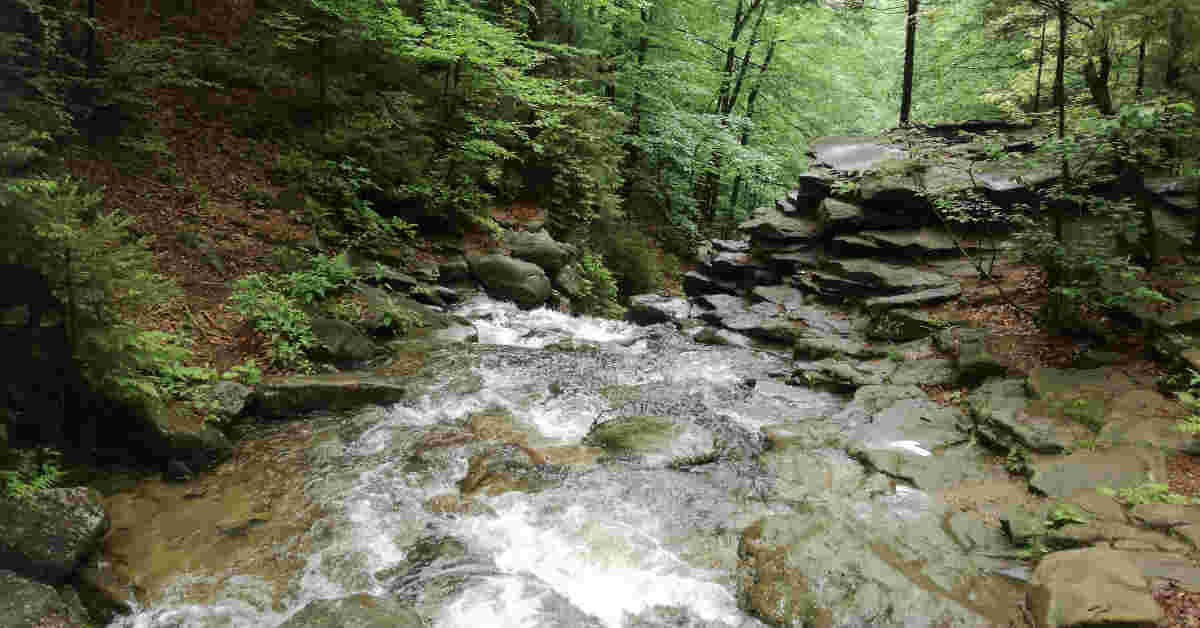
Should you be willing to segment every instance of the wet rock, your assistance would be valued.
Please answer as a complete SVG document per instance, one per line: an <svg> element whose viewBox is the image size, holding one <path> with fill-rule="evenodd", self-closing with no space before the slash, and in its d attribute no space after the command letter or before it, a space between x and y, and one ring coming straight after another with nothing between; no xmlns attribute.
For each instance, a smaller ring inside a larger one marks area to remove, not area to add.
<svg viewBox="0 0 1200 628"><path fill-rule="evenodd" d="M944 286L896 295L873 297L865 300L864 304L869 311L879 311L893 308L916 307L939 303L954 299L961 295L961 285L957 282L952 282Z"/></svg>
<svg viewBox="0 0 1200 628"><path fill-rule="evenodd" d="M1200 196L1196 191L1200 184L1200 179L1193 177L1163 177L1161 178L1147 178L1144 183L1145 189L1166 206L1177 213L1192 215L1200 209Z"/></svg>
<svg viewBox="0 0 1200 628"><path fill-rule="evenodd" d="M183 461L194 470L202 471L211 469L231 456L233 451L233 445L223 433L207 423L204 416L185 404L177 403L168 405L148 400L142 407L146 430L139 438L140 442L148 446L159 458Z"/></svg>
<svg viewBox="0 0 1200 628"><path fill-rule="evenodd" d="M463 317L439 311L410 297L391 293L381 289L372 287L365 287L359 292L367 299L367 307L360 324L376 336L391 336L402 335L412 337L423 336L433 331L459 325L471 325Z"/></svg>
<svg viewBox="0 0 1200 628"><path fill-rule="evenodd" d="M710 242L717 251L725 252L744 253L749 253L751 248L751 244L749 240L737 240L713 239Z"/></svg>
<svg viewBox="0 0 1200 628"><path fill-rule="evenodd" d="M1030 401L1024 380L1008 379L990 379L969 394L968 402L980 436L991 445L1007 450L1018 448L1046 454L1058 454L1071 447L1075 439L1073 431L1064 427L1061 422L1041 413L1026 411Z"/></svg>
<svg viewBox="0 0 1200 628"><path fill-rule="evenodd" d="M865 213L862 208L852 204L832 198L824 198L817 209L817 218L823 234L840 233L854 230L861 226L865 219Z"/></svg>
<svg viewBox="0 0 1200 628"><path fill-rule="evenodd" d="M1022 203L1035 207L1041 204L1036 192L1057 181L1060 175L1059 170L1050 168L1036 169L1020 169L1004 166L989 165L976 173L974 178L979 188L990 201L1003 207L1008 207L1016 203Z"/></svg>
<svg viewBox="0 0 1200 628"><path fill-rule="evenodd" d="M1166 533L1174 533L1185 539L1195 548L1200 540L1200 506L1189 504L1170 504L1148 503L1135 505L1130 513L1131 520L1141 527L1148 529Z"/></svg>
<svg viewBox="0 0 1200 628"><path fill-rule="evenodd" d="M882 357L887 354L887 347L870 343L861 337L837 335L827 335L814 332L800 334L794 341L793 350L793 357L797 360L820 360L827 357L844 358L872 359Z"/></svg>
<svg viewBox="0 0 1200 628"><path fill-rule="evenodd" d="M28 577L55 583L64 581L96 547L110 527L110 520L101 502L101 496L95 490L80 487L42 490L27 498L0 496L0 569L11 570Z"/></svg>
<svg viewBox="0 0 1200 628"><path fill-rule="evenodd" d="M546 489L561 483L565 476L565 471L560 467L548 464L544 456L535 450L517 443L508 443L501 445L489 447L484 451L471 457L466 475L459 483L460 492L466 496L481 494L493 496L513 491L530 493Z"/></svg>
<svg viewBox="0 0 1200 628"><path fill-rule="evenodd" d="M96 553L91 555L87 559L74 574L73 583L81 598L81 602L87 610L90 616L105 624L109 623L119 615L130 613L136 605L133 584L119 572L113 569L111 564Z"/></svg>
<svg viewBox="0 0 1200 628"><path fill-rule="evenodd" d="M314 600L282 624L279 628L342 628L350 626L357 628L422 628L425 624L421 617L412 610L387 597L378 597L365 594L358 594L352 596L335 599Z"/></svg>
<svg viewBox="0 0 1200 628"><path fill-rule="evenodd" d="M314 357L335 363L350 364L364 362L375 356L379 350L378 346L359 330L349 323L335 319L317 317L312 320L312 330L317 342L313 350Z"/></svg>
<svg viewBox="0 0 1200 628"><path fill-rule="evenodd" d="M850 404L832 418L833 422L853 429L868 423L872 417L889 407L904 400L927 398L926 394L918 387L910 385L901 386L891 385L868 385L860 388L856 391Z"/></svg>
<svg viewBox="0 0 1200 628"><path fill-rule="evenodd" d="M925 228L878 231L861 231L856 236L875 244L883 255L893 257L905 257L913 259L922 259L952 255L957 255L961 253L955 240L943 230L930 227Z"/></svg>
<svg viewBox="0 0 1200 628"><path fill-rule="evenodd" d="M549 280L544 270L536 264L497 254L472 257L468 259L473 274L485 287L490 295L496 298L513 301L523 308L533 308L543 304L550 296L552 288Z"/></svg>
<svg viewBox="0 0 1200 628"><path fill-rule="evenodd" d="M86 619L86 613L79 605L77 596L63 596L51 586L28 579L11 571L0 569L0 625L10 628L84 628L90 624Z"/></svg>
<svg viewBox="0 0 1200 628"><path fill-rule="evenodd" d="M737 346L748 346L752 343L749 337L726 330L713 327L704 327L698 331L693 338L698 343L707 345L718 346L734 345Z"/></svg>
<svg viewBox="0 0 1200 628"><path fill-rule="evenodd" d="M799 217L788 216L774 208L757 208L752 215L751 219L739 224L739 229L756 242L760 240L771 241L783 241L795 244L813 243L821 236L821 229L819 223Z"/></svg>
<svg viewBox="0 0 1200 628"><path fill-rule="evenodd" d="M1010 546L1007 538L1002 529L998 526L982 519L979 513L971 511L961 511L952 515L947 522L948 528L960 547L966 552L979 552L998 553L1008 550Z"/></svg>
<svg viewBox="0 0 1200 628"><path fill-rule="evenodd" d="M253 389L236 381L223 380L213 384L196 387L192 393L195 401L209 413L227 421L233 420L242 415L253 394Z"/></svg>
<svg viewBox="0 0 1200 628"><path fill-rule="evenodd" d="M807 299L803 292L793 287L784 285L758 285L751 290L751 298L772 303L779 306L785 311L792 311L804 305Z"/></svg>
<svg viewBox="0 0 1200 628"><path fill-rule="evenodd" d="M1168 452L1193 453L1197 444L1196 436L1178 429L1179 422L1186 417L1187 411L1176 402L1153 390L1138 389L1123 393L1104 405L1103 425L1098 438L1105 442L1135 444L1157 448Z"/></svg>
<svg viewBox="0 0 1200 628"><path fill-rule="evenodd" d="M853 173L871 169L886 161L906 157L907 153L902 147L881 142L878 138L857 136L834 136L814 139L810 143L810 153L816 162L843 173ZM816 181L822 181L822 177L810 177Z"/></svg>
<svg viewBox="0 0 1200 628"><path fill-rule="evenodd" d="M813 625L818 626L863 625L864 618L869 618L869 625L883 627L956 625L990 625L989 621L947 597L940 597L935 591L952 589L975 572L935 523L913 521L904 536L890 537L857 527L855 517L841 517L816 506L816 512L768 517L745 529L738 549L739 561L737 579L740 602L746 610L773 626ZM923 574L906 574L895 567L914 559L922 564ZM942 584L935 588L922 588L913 583L927 577Z"/></svg>
<svg viewBox="0 0 1200 628"><path fill-rule="evenodd" d="M578 264L568 264L560 269L552 278L552 285L572 300L578 299L586 294L588 290L585 280L579 268Z"/></svg>
<svg viewBox="0 0 1200 628"><path fill-rule="evenodd" d="M666 322L682 322L691 316L692 308L691 303L682 297L673 297L649 294L631 296L626 315L628 321L641 325L651 325Z"/></svg>
<svg viewBox="0 0 1200 628"><path fill-rule="evenodd" d="M708 276L731 281L752 281L758 278L765 278L769 273L768 268L746 253L730 252L720 252L713 256L700 267L701 272Z"/></svg>
<svg viewBox="0 0 1200 628"><path fill-rule="evenodd" d="M918 385L949 386L958 381L959 377L957 369L952 360L935 358L914 360L907 359L899 363L898 367L890 376L890 383L894 385Z"/></svg>
<svg viewBox="0 0 1200 628"><path fill-rule="evenodd" d="M1119 626L1153 628L1163 619L1162 609L1152 597L1149 585L1135 564L1127 558L1125 553L1105 548L1088 548L1051 553L1040 562L1033 575L1033 589L1029 595L1029 604L1039 627L1052 628L1083 626Z"/></svg>
<svg viewBox="0 0 1200 628"><path fill-rule="evenodd" d="M724 294L733 295L738 293L740 288L736 282L714 279L695 271L690 271L683 276L682 285L685 294L692 297L716 294Z"/></svg>
<svg viewBox="0 0 1200 628"><path fill-rule="evenodd" d="M839 259L829 261L827 267L829 271L857 284L868 286L878 295L884 295L909 292L914 292L945 287L953 281L941 274L924 271L905 266L899 266L869 259Z"/></svg>
<svg viewBox="0 0 1200 628"><path fill-rule="evenodd" d="M268 418L285 418L316 411L348 410L371 404L381 405L397 402L407 397L408 388L403 379L365 374L332 374L330 375L275 377L266 378L256 389L252 408L255 413Z"/></svg>
<svg viewBox="0 0 1200 628"><path fill-rule="evenodd" d="M833 358L827 358L816 362L798 363L792 377L796 384L822 387L836 390L851 391L863 386L880 385L890 382L890 378L897 368L897 363L891 360L881 359L863 362Z"/></svg>
<svg viewBox="0 0 1200 628"><path fill-rule="evenodd" d="M945 455L950 446L966 441L967 436L958 428L965 421L962 413L956 409L942 406L927 398L914 397L898 400L870 417L869 422L861 426L851 435L847 448L848 453L875 469L895 478L905 480L922 489L941 489L958 484L971 473L973 465L964 465L960 456Z"/></svg>
<svg viewBox="0 0 1200 628"><path fill-rule="evenodd" d="M439 280L444 284L452 284L463 281L469 280L471 277L470 267L465 257L461 256L455 256L440 264L439 267Z"/></svg>
<svg viewBox="0 0 1200 628"><path fill-rule="evenodd" d="M890 309L879 313L873 319L867 333L868 338L898 342L904 342L921 339L928 336L944 327L944 323L924 312L918 310L902 309Z"/></svg>
<svg viewBox="0 0 1200 628"><path fill-rule="evenodd" d="M414 277L398 270L390 265L378 261L363 259L355 259L355 267L366 280L372 284L384 286L392 290L403 293L408 293L417 287L420 282Z"/></svg>
<svg viewBox="0 0 1200 628"><path fill-rule="evenodd" d="M937 333L936 341L939 349L953 354L962 384L972 386L992 377L1001 377L1007 374L1008 366L991 349L988 342L991 335L989 330L959 327L953 327Z"/></svg>
<svg viewBox="0 0 1200 628"><path fill-rule="evenodd" d="M595 425L584 440L584 444L603 448L611 455L619 458L639 461L650 466L665 466L673 464L699 464L716 460L721 454L714 433L692 422L663 416L624 416Z"/></svg>
<svg viewBox="0 0 1200 628"><path fill-rule="evenodd" d="M1030 487L1043 494L1053 497L1069 497L1079 491L1105 487L1117 490L1137 487L1147 482L1147 478L1167 478L1165 460L1161 452L1138 447L1122 446L1093 451L1079 450L1068 456L1035 462L1032 466L1033 474L1030 480Z"/></svg>
<svg viewBox="0 0 1200 628"><path fill-rule="evenodd" d="M504 246L509 249L512 257L534 263L541 267L548 275L552 276L565 266L577 252L573 246L556 241L543 229L536 231L507 231L503 234L502 239Z"/></svg>

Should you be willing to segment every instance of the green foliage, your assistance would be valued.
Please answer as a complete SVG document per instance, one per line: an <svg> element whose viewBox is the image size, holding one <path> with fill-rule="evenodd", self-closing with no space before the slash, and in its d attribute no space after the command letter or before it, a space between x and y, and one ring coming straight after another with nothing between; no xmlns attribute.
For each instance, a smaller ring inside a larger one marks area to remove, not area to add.
<svg viewBox="0 0 1200 628"><path fill-rule="evenodd" d="M645 232L629 221L619 221L615 219L606 219L597 222L592 231L591 242L603 259L617 284L621 297L626 298L633 295L656 292L663 283L663 269L653 242Z"/></svg>
<svg viewBox="0 0 1200 628"><path fill-rule="evenodd" d="M54 450L45 448L37 450L16 450L11 469L0 469L0 483L6 496L24 500L31 499L38 493L56 486L65 474L60 465L61 454Z"/></svg>
<svg viewBox="0 0 1200 628"><path fill-rule="evenodd" d="M1184 433L1195 435L1200 434L1200 372L1193 369L1188 369L1188 383L1187 390L1176 393L1178 399L1190 412L1189 416L1177 423L1176 429Z"/></svg>
<svg viewBox="0 0 1200 628"><path fill-rule="evenodd" d="M1065 525L1078 524L1085 524L1089 521L1085 514L1077 507L1068 503L1061 503L1055 505L1047 515L1046 520L1046 526L1049 528L1058 528Z"/></svg>
<svg viewBox="0 0 1200 628"><path fill-rule="evenodd" d="M260 273L254 273L236 281L234 291L230 298L237 312L252 323L255 329L265 336L270 357L273 363L282 368L305 370L310 368L305 352L317 343L312 331L310 315L300 307L298 303L286 294L287 286L281 279Z"/></svg>
<svg viewBox="0 0 1200 628"><path fill-rule="evenodd" d="M236 281L234 291L230 298L236 311L250 322L266 338L268 351L273 363L282 368L305 370L312 368L304 354L317 343L312 331L310 308L343 291L357 279L357 271L348 263L345 253L332 257L318 254L310 260L308 268L279 275L253 273Z"/></svg>
<svg viewBox="0 0 1200 628"><path fill-rule="evenodd" d="M253 358L250 358L241 364L235 365L221 375L221 379L226 380L239 380L244 384L251 387L256 386L261 383L263 374L261 369Z"/></svg>
<svg viewBox="0 0 1200 628"><path fill-rule="evenodd" d="M1171 492L1168 484L1154 481L1151 477L1147 482L1135 487L1118 490L1114 490L1109 487L1101 487L1096 490L1105 495L1112 497L1127 507L1132 507L1142 504L1154 503L1171 504L1200 504L1200 499L1177 494Z"/></svg>
<svg viewBox="0 0 1200 628"><path fill-rule="evenodd" d="M578 262L583 286L582 294L573 302L579 312L615 318L623 315L624 309L618 303L618 288L616 279L607 267L603 256L591 251L585 251Z"/></svg>

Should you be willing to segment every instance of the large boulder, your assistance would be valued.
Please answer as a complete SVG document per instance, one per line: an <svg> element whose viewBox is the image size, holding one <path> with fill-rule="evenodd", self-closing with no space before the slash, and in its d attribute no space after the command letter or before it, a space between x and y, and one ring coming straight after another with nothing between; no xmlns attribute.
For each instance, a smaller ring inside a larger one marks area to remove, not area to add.
<svg viewBox="0 0 1200 628"><path fill-rule="evenodd" d="M473 274L493 297L513 301L523 308L533 308L544 304L551 295L552 289L551 283L544 270L536 264L497 254L470 257L468 260Z"/></svg>
<svg viewBox="0 0 1200 628"><path fill-rule="evenodd" d="M1024 380L993 378L985 382L970 394L968 401L980 437L990 444L1005 450L1022 449L1045 454L1060 454L1074 443L1074 434L1060 423L1043 413L1025 411L1030 401Z"/></svg>
<svg viewBox="0 0 1200 628"><path fill-rule="evenodd" d="M76 596L63 596L51 586L25 578L11 571L0 570L0 626L8 628L83 628L90 625Z"/></svg>
<svg viewBox="0 0 1200 628"><path fill-rule="evenodd" d="M77 487L43 490L25 498L0 496L0 569L6 569L44 581L57 583L66 580L87 555L94 550L110 527L110 520L101 503L101 496L93 489Z"/></svg>
<svg viewBox="0 0 1200 628"><path fill-rule="evenodd" d="M426 625L417 613L388 597L376 597L363 593L343 598L314 600L282 624L280 628L386 628L420 628Z"/></svg>
<svg viewBox="0 0 1200 628"><path fill-rule="evenodd" d="M349 410L370 404L388 404L400 401L408 396L408 387L401 378L363 374L333 374L311 376L267 377L256 389L252 404L252 410L259 415L270 418L285 418L315 411Z"/></svg>
<svg viewBox="0 0 1200 628"><path fill-rule="evenodd" d="M778 242L782 241L794 244L807 244L814 243L821 236L821 229L820 224L814 221L787 215L772 207L757 208L750 219L739 224L739 229L757 243L761 240Z"/></svg>
<svg viewBox="0 0 1200 628"><path fill-rule="evenodd" d="M504 233L502 238L503 244L509 250L512 257L534 263L541 267L547 275L552 276L565 266L577 252L573 246L555 241L544 229L535 232L521 231L508 231Z"/></svg>
<svg viewBox="0 0 1200 628"><path fill-rule="evenodd" d="M372 340L350 323L330 318L319 317L312 320L312 330L317 342L313 350L314 357L337 364L351 364L364 362L372 358L379 352L379 348Z"/></svg>
<svg viewBox="0 0 1200 628"><path fill-rule="evenodd" d="M907 157L907 153L902 147L881 142L878 138L855 136L845 137L825 137L813 139L808 149L815 162L846 174L861 172L875 168L883 162ZM808 177L819 181L819 177Z"/></svg>
<svg viewBox="0 0 1200 628"><path fill-rule="evenodd" d="M773 626L873 626L877 627L1006 625L995 618L981 616L957 601L949 592L970 589L977 572L960 549L942 529L939 513L907 514L902 525L883 527L874 522L898 516L884 511L885 505L854 503L855 510L838 511L838 504L807 504L805 513L770 516L744 529L738 549L737 584L741 607ZM914 511L901 507L906 514ZM935 581L937 586L923 585Z"/></svg>
<svg viewBox="0 0 1200 628"><path fill-rule="evenodd" d="M892 477L908 481L919 488L929 490L943 489L963 481L966 476L978 470L976 466L964 465L961 457L949 455L948 449L952 446L966 441L968 437L960 428L965 421L960 411L954 408L942 406L922 396L897 400L886 408L872 416L870 422L861 426L852 434L847 449L848 453L875 469Z"/></svg>
<svg viewBox="0 0 1200 628"><path fill-rule="evenodd" d="M664 322L681 323L690 317L692 310L692 305L688 300L681 297L673 297L650 294L632 296L626 314L627 320L640 325L651 325Z"/></svg>
<svg viewBox="0 0 1200 628"><path fill-rule="evenodd" d="M1057 552L1044 557L1034 572L1031 583L1033 587L1029 594L1029 605L1039 628L1100 627L1153 628L1164 618L1162 610L1153 597L1148 583L1135 563L1126 552L1097 547Z"/></svg>

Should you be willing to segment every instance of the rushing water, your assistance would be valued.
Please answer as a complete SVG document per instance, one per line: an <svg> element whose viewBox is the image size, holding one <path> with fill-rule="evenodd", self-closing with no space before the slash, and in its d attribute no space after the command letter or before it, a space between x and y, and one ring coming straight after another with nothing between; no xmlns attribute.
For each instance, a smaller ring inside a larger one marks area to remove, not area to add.
<svg viewBox="0 0 1200 628"><path fill-rule="evenodd" d="M305 548L302 570L274 576L287 580L284 595L273 594L262 574L242 574L234 566L220 573L180 574L166 595L113 625L124 628L277 626L312 600L364 593L401 599L438 627L692 626L713 628L763 626L738 608L734 575L740 531L762 516L793 511L794 501L773 499L772 477L755 459L764 447L760 428L771 424L825 421L845 404L843 398L781 384L790 357L744 347L699 345L666 324L647 328L542 310L524 311L480 297L459 308L479 329L480 344L442 349L431 359L440 372L419 396L390 408L368 409L340 419L343 437L316 454L304 488L324 513L295 543ZM577 446L594 424L612 416L643 415L689 417L746 454L682 470L645 460L563 465L536 491L476 496L476 505L458 514L431 512L426 505L437 496L456 495L478 445L420 450L437 431L456 430L480 413L507 416L528 438L528 446L549 451ZM219 594L194 604L197 582L218 586Z"/></svg>

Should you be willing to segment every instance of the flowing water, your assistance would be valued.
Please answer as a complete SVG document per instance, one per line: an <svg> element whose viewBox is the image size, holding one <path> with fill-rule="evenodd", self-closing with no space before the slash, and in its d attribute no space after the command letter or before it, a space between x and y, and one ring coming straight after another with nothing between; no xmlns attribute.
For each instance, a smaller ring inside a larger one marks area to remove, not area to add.
<svg viewBox="0 0 1200 628"><path fill-rule="evenodd" d="M458 310L477 325L479 344L446 346L431 353L419 394L397 405L315 420L335 434L308 452L302 491L321 508L310 527L272 550L298 558L292 571L242 573L237 565L175 576L164 592L112 626L129 628L277 626L311 601L364 593L401 600L436 627L749 627L765 625L739 608L736 576L741 532L764 516L819 512L842 496L875 486L879 499L847 503L836 511L881 525L902 525L930 501L923 493L876 482L835 445L851 426L829 420L847 403L843 397L782 384L790 369L790 356L746 347L699 345L670 325L643 327L540 310L526 311L479 297ZM627 416L663 417L693 425L674 442L636 456L608 455L580 444L597 423ZM459 496L474 456L503 457L505 440L542 454L547 464L504 467L525 471L519 491L479 490L470 501ZM805 458L771 459L763 427L780 426L808 442Z"/></svg>

